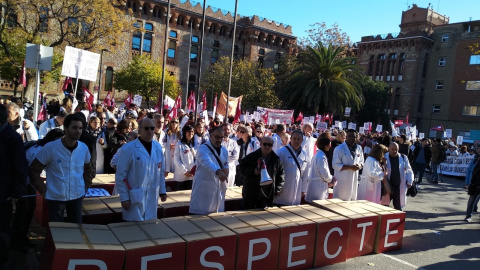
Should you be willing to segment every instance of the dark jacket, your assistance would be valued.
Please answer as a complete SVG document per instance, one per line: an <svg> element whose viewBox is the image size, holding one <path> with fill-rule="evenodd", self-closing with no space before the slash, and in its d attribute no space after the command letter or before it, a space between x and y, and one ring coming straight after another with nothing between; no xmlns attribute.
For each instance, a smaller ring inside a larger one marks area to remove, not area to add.
<svg viewBox="0 0 480 270"><path fill-rule="evenodd" d="M28 171L28 164L22 139L18 133L7 123L0 125L0 170L1 174L0 179L0 202L4 202L9 198L13 198L17 199L26 194Z"/></svg>
<svg viewBox="0 0 480 270"><path fill-rule="evenodd" d="M108 147L104 149L104 173L109 174L115 174L115 169L111 168L110 163L113 157L114 153L114 148L109 144L113 142L113 137L115 133L115 127L109 129L105 128L104 130L106 142Z"/></svg>
<svg viewBox="0 0 480 270"><path fill-rule="evenodd" d="M273 185L260 186L260 175L255 175L254 172L257 167L258 161L262 156L261 148L248 155L240 161L239 171L236 172L239 173L244 177L244 183L242 191L243 205L245 209L262 208L273 206L273 202L276 195L282 190L285 179L284 169L280 162L279 157L272 151L269 156L265 159L267 171L273 181Z"/></svg>
<svg viewBox="0 0 480 270"><path fill-rule="evenodd" d="M408 157L409 161L412 162L413 156L413 154L410 147L410 144L406 143L402 143L404 144L399 144L399 147L398 152L402 154L403 154Z"/></svg>
<svg viewBox="0 0 480 270"><path fill-rule="evenodd" d="M430 148L427 144L424 149L425 152L424 153L427 166L430 162L432 157L432 153ZM413 160L415 162L422 147L421 144L419 146L415 147L414 151L414 155Z"/></svg>

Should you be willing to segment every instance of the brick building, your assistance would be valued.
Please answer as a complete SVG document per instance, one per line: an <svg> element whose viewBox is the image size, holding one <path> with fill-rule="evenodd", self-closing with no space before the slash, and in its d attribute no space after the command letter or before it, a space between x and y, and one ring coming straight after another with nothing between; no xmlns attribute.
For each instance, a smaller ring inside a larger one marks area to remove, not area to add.
<svg viewBox="0 0 480 270"><path fill-rule="evenodd" d="M449 18L436 12L429 8L421 8L414 4L409 10L402 12L400 28L400 33L394 34L371 36L364 36L358 44L358 48L356 52L359 65L363 66L367 75L376 80L382 80L390 86L390 100L386 108L391 120L404 119L409 115L409 122L414 125L427 136L434 137L444 135L430 130L433 126L443 125L445 129L453 129L453 137L463 135L465 139L469 139L469 131L479 129L480 102L480 56L473 55L468 46L480 43L480 21L449 24Z"/></svg>
<svg viewBox="0 0 480 270"><path fill-rule="evenodd" d="M102 72L106 75L102 77L101 97L105 96L113 79L112 73L126 65L133 55L146 54L155 60L162 62L166 22L167 6L167 1L140 1L130 0L126 2L125 13L136 27L142 30L135 33L125 34L123 45L117 45L115 53L103 52ZM181 86L184 97L187 90L195 90L195 83L198 72L198 58L201 32L202 8L201 4L183 0L172 0L167 53L166 69L174 75ZM277 60L285 54L294 53L296 41L296 37L292 35L292 27L288 26L255 16L251 17L242 17L237 14L237 23L234 58L245 58L262 63L264 67L274 68ZM206 21L202 62L202 73L209 72L210 65L216 62L221 56L230 56L232 43L233 29L233 15L229 12L208 6L206 10ZM115 93L116 97L126 97L126 92ZM192 36L191 47L190 46L190 36ZM91 89L93 83L89 83Z"/></svg>

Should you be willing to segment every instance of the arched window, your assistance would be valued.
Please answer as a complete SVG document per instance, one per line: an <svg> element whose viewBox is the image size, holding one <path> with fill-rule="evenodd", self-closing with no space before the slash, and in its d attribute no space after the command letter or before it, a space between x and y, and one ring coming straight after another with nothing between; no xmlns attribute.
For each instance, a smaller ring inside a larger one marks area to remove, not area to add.
<svg viewBox="0 0 480 270"><path fill-rule="evenodd" d="M109 66L110 67L107 67L105 75L105 85L104 90L106 91L110 91L112 90L113 82L113 67Z"/></svg>

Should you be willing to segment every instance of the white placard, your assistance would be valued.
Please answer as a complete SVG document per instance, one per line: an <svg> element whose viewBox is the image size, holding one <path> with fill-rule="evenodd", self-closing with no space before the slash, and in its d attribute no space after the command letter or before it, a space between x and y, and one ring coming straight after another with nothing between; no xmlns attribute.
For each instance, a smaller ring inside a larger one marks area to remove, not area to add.
<svg viewBox="0 0 480 270"><path fill-rule="evenodd" d="M343 128L347 128L347 122L346 121L342 121L342 126Z"/></svg>
<svg viewBox="0 0 480 270"><path fill-rule="evenodd" d="M208 112L209 111L205 110L202 112L203 119L204 117L205 125L207 128L209 125L209 121Z"/></svg>
<svg viewBox="0 0 480 270"><path fill-rule="evenodd" d="M424 138L425 137L425 133L419 133L418 137L419 137L420 140Z"/></svg>
<svg viewBox="0 0 480 270"><path fill-rule="evenodd" d="M363 127L359 127L359 133L361 134L365 134L365 128Z"/></svg>
<svg viewBox="0 0 480 270"><path fill-rule="evenodd" d="M452 129L445 129L445 137L448 138L452 138Z"/></svg>
<svg viewBox="0 0 480 270"><path fill-rule="evenodd" d="M53 47L49 47L35 44L27 43L26 48L25 63L25 67L28 68L36 69L37 67L38 54L40 54L40 62L38 66L40 70L45 70L50 71L52 66Z"/></svg>
<svg viewBox="0 0 480 270"><path fill-rule="evenodd" d="M336 126L339 130L343 130L342 123L339 121L335 121L335 128Z"/></svg>
<svg viewBox="0 0 480 270"><path fill-rule="evenodd" d="M345 114L343 114L347 117L349 117L351 112L351 107L346 107L345 110Z"/></svg>
<svg viewBox="0 0 480 270"><path fill-rule="evenodd" d="M309 118L309 122L312 123L312 126L315 122L315 116L310 116Z"/></svg>
<svg viewBox="0 0 480 270"><path fill-rule="evenodd" d="M63 63L61 75L70 77L92 81L96 81L97 77L100 58L100 54L94 53L87 51L68 46L66 46Z"/></svg>
<svg viewBox="0 0 480 270"><path fill-rule="evenodd" d="M133 99L133 103L139 107L141 107L142 99L143 101L143 96L139 95L135 95Z"/></svg>
<svg viewBox="0 0 480 270"><path fill-rule="evenodd" d="M376 132L377 132L381 133L383 130L383 125L377 125L376 128Z"/></svg>
<svg viewBox="0 0 480 270"><path fill-rule="evenodd" d="M356 124L351 122L352 123L348 123L348 129L351 129L356 130Z"/></svg>
<svg viewBox="0 0 480 270"><path fill-rule="evenodd" d="M363 128L364 126L364 130L369 130L370 128L368 121L366 124L365 122Z"/></svg>
<svg viewBox="0 0 480 270"><path fill-rule="evenodd" d="M180 128L182 129L188 121L189 119L188 115L183 117L181 122L180 123Z"/></svg>
<svg viewBox="0 0 480 270"><path fill-rule="evenodd" d="M324 131L327 129L328 125L326 122L318 122L317 125L317 130L319 130L323 132Z"/></svg>
<svg viewBox="0 0 480 270"><path fill-rule="evenodd" d="M463 136L457 136L457 140L456 141L457 145L460 145L460 147L463 143Z"/></svg>

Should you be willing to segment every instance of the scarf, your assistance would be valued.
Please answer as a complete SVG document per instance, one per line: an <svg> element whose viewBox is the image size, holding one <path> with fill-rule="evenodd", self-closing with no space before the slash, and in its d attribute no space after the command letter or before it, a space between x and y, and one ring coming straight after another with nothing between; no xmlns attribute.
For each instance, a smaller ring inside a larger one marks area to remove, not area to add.
<svg viewBox="0 0 480 270"><path fill-rule="evenodd" d="M87 131L89 134L96 138L98 138L101 133L102 133L102 129L101 128L95 129L95 130L90 127L92 126L88 126Z"/></svg>

